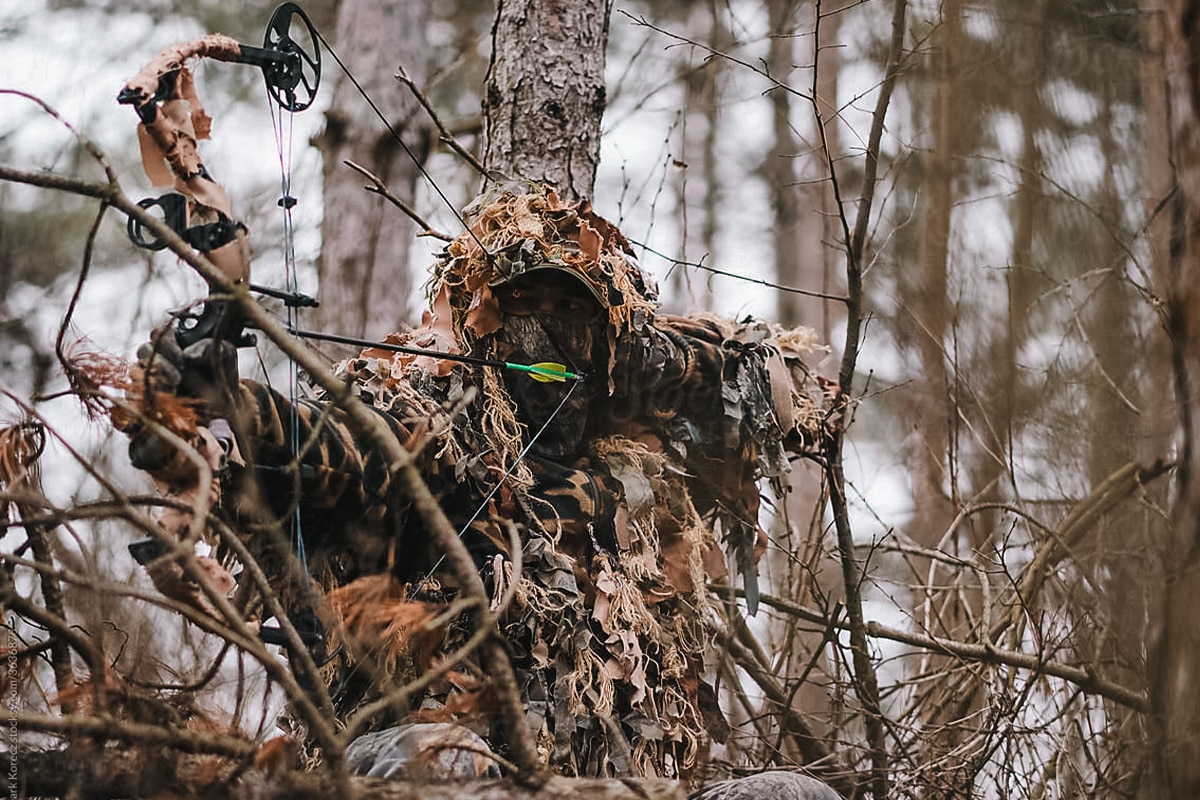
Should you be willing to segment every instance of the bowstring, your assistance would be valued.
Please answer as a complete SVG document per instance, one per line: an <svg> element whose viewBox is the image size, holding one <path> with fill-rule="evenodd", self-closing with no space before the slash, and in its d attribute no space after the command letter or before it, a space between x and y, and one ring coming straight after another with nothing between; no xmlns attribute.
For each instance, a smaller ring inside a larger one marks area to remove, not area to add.
<svg viewBox="0 0 1200 800"><path fill-rule="evenodd" d="M294 150L294 111L287 111L273 103L269 102L280 171L280 199L278 203L283 213L283 235L284 279L287 291L293 294L298 293L298 277L296 267L293 209L295 200L291 193ZM297 471L297 483L300 475L299 451L300 443L298 403L299 370L295 360L288 359L289 438L292 460ZM301 518L298 485L297 496L292 506L291 527L292 544L301 568L301 581L305 587L309 581L308 563ZM286 320L290 328L298 327L298 309L291 304L285 303Z"/></svg>
<svg viewBox="0 0 1200 800"><path fill-rule="evenodd" d="M460 226L475 242L482 252L484 259L491 265L494 256L467 223L463 216L451 201L421 161L403 139L392 123L382 111L319 30L314 25L313 32L376 116L386 128L391 136L409 158L424 179L454 216Z"/></svg>
<svg viewBox="0 0 1200 800"><path fill-rule="evenodd" d="M528 455L538 440L562 410L574 392L581 382L575 381L569 385L568 390L554 411L540 427L515 459L507 468L482 500L470 517L457 532L457 537L461 539L487 506L490 501ZM416 585L415 591L419 591L431 578L447 557L444 552Z"/></svg>

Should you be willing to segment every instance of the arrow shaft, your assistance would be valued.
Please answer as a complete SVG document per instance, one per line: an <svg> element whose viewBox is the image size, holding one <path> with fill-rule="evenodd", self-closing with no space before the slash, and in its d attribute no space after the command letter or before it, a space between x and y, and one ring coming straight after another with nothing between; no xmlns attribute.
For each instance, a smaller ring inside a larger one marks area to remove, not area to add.
<svg viewBox="0 0 1200 800"><path fill-rule="evenodd" d="M335 334L313 331L294 329L288 331L299 338L331 342L434 358L494 368L509 369L560 380L580 380L582 376L576 373L540 365L528 365L451 353L384 342L379 342Z"/></svg>

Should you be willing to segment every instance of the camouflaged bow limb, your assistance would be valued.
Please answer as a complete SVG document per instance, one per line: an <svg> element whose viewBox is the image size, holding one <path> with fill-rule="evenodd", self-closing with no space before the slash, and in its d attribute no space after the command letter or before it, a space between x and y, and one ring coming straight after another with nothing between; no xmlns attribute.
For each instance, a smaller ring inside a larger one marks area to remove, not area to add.
<svg viewBox="0 0 1200 800"><path fill-rule="evenodd" d="M171 189L159 197L143 199L138 205L161 216L164 223L214 265L218 278L206 274L210 293L198 311L177 312L172 330L165 332L175 341L152 341L153 353L145 354L147 370L165 355L180 370L186 360L214 381L237 382L236 363L228 346L250 346L254 340L243 332L245 291L249 287L250 261L246 226L234 220L229 195L207 170L198 153L198 141L209 138L212 124L197 96L191 66L201 58L260 66L269 95L286 111L299 111L311 106L320 78L320 56L315 29L302 10L291 2L277 7L268 24L262 48L247 46L219 33L167 47L127 82L117 97L119 103L133 106L139 115L138 135L144 170L154 186ZM236 441L228 425L215 419L199 430L190 425L187 438L194 441L203 460L238 460ZM168 243L132 216L127 227L131 241L143 249L162 250ZM162 550L154 540L143 540L130 546L135 558L142 564L154 560ZM198 492L192 480L174 479L158 487L166 494ZM304 25L312 55L293 39L290 31L297 16ZM191 527L189 515L166 528L177 534ZM144 465L161 485L164 471L149 464ZM205 343L210 370L205 371L199 343ZM204 487L219 501L220 482ZM280 203L287 209L294 200L285 197ZM160 437L141 437L152 444ZM207 391L199 399L214 400Z"/></svg>
<svg viewBox="0 0 1200 800"><path fill-rule="evenodd" d="M211 261L229 285L248 283L251 268L245 227L233 221L231 203L225 188L214 181L202 162L197 149L197 141L209 138L212 123L196 96L194 80L188 62L206 56L230 61L240 54L239 44L217 33L192 42L173 45L155 57L122 89L117 101L134 106L139 115L138 136L144 171L154 187L170 187L175 191L139 204L148 209L159 208L166 223ZM227 319L225 304L207 303L196 321L205 319L204 335L216 335L218 326L214 314ZM148 249L161 249L160 240L148 240L143 229L131 222L130 235L135 243ZM181 345L195 343L182 322L176 334L191 339Z"/></svg>
<svg viewBox="0 0 1200 800"><path fill-rule="evenodd" d="M221 34L212 34L190 42L175 44L162 51L124 85L117 102L134 106L139 116L138 135L144 170L155 187L171 187L173 191L139 203L148 210L157 208L167 224L212 262L228 286L210 285L210 294L232 287L249 286L250 264L246 227L233 218L231 203L225 188L214 180L199 157L197 142L209 138L212 121L199 101L190 64L202 58L260 66L269 95L286 111L300 111L311 106L320 80L320 55L316 31L303 11L292 2L278 6L268 24L262 48L245 45ZM199 314L180 315L175 334L182 348L206 339L223 339L244 347L254 341L242 334L242 321L234 303L209 299ZM166 243L152 236L133 218L128 229L131 240L140 247L158 251ZM307 51L291 35L292 22L297 16L303 25L312 51ZM285 209L295 202L291 197L280 200Z"/></svg>

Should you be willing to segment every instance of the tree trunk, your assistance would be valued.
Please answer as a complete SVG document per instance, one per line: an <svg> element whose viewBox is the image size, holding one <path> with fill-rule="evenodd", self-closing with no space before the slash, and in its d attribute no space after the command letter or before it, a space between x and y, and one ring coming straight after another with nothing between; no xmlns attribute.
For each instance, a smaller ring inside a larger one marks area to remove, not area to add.
<svg viewBox="0 0 1200 800"><path fill-rule="evenodd" d="M492 34L493 50L484 92L485 138L484 163L495 179L527 181L554 187L565 201L591 197L599 156L600 124L606 101L604 70L611 0L499 0Z"/></svg>
<svg viewBox="0 0 1200 800"><path fill-rule="evenodd" d="M773 227L776 279L781 285L834 294L838 293L839 249L833 244L842 238L826 157L836 162L842 158L838 98L841 51L828 43L837 42L847 0L817 4L799 0L769 0L771 37L768 53L768 72L778 80L805 91L815 88L815 110L822 116L811 123L824 125L824 137L815 129L806 137L815 142L824 142L828 155L817 150L809 154L793 126L795 95L778 88L770 92L774 142L762 171L770 189L775 218ZM806 325L817 330L822 342L830 342L841 306L820 298L781 291L776 297L777 321L784 326ZM810 62L816 65L815 87L808 70L796 70L794 65ZM798 32L818 29L820 42L811 42ZM802 44L802 54L796 55L797 43ZM818 12L823 16L818 25L814 17Z"/></svg>
<svg viewBox="0 0 1200 800"><path fill-rule="evenodd" d="M915 409L915 425L919 439L913 474L916 512L911 527L914 540L935 547L953 514L950 502L951 420L951 399L946 353L950 316L947 294L947 271L951 222L955 202L954 185L957 127L961 122L958 92L958 76L953 63L961 29L961 0L947 0L942 11L942 21L932 34L934 86L933 107L931 111L933 143L924 160L924 189L927 201L924 207L920 243L921 271L917 285L908 287L908 304L914 319L921 380Z"/></svg>
<svg viewBox="0 0 1200 800"><path fill-rule="evenodd" d="M924 183L928 198L920 242L922 271L910 304L915 323L920 367L916 428L918 432L914 491L915 507L911 529L911 538L928 547L956 550L956 541L941 542L955 514L957 453L954 421L958 401L954 387L956 366L949 365L951 301L947 293L951 258L950 241L964 120L959 104L965 83L959 62L964 45L962 0L946 0L941 9L941 21L932 34L933 106L931 112L932 146L924 161L926 173ZM926 733L922 742L922 763L936 765L925 773L930 798L970 797L977 766L960 745L974 733L968 721L979 703L982 686L972 677L955 670L953 660L932 654L923 666L931 674L942 674L921 714ZM956 639L965 636L968 613L959 594L944 593L927 603L924 595L916 597L918 618L926 631ZM942 578L937 566L917 561L921 579L930 578L926 591L934 593Z"/></svg>
<svg viewBox="0 0 1200 800"><path fill-rule="evenodd" d="M1178 556L1168 565L1167 594L1163 612L1163 624L1154 654L1150 688L1160 739L1156 787L1158 797L1200 797L1200 556L1200 472L1195 461L1200 448L1200 0L1166 0L1165 33L1167 77L1172 124L1172 151L1177 171L1177 186L1172 208L1173 222L1171 257L1170 330L1174 352L1175 378L1183 434L1176 514L1174 550Z"/></svg>
<svg viewBox="0 0 1200 800"><path fill-rule="evenodd" d="M844 0L818 5L807 0L770 0L768 7L770 34L766 69L778 81L802 89L814 79L808 71L796 69L795 64L816 63L816 113L798 115L794 95L777 87L770 92L774 141L760 172L768 187L772 201L775 277L781 286L834 293L839 232L827 159L835 161L842 156L838 142L837 84L841 60L838 48L820 45L836 41ZM767 550L766 566L772 579L780 582L789 599L806 605L814 595L834 598L842 593L840 568L831 558L822 513L814 513L826 500L819 468L800 459L790 469L785 513L778 516L772 538L784 546ZM785 673L790 681L808 673L816 652L827 647L826 636L805 629L794 619L772 631L772 646L785 656ZM816 297L781 291L776 295L777 321L788 328L803 324L817 330L821 342L832 342L831 303ZM822 739L830 737L835 708L823 674L816 673L795 690L794 707L802 710L813 734ZM809 141L821 141L815 126L823 124L828 153L808 153L796 130L796 116L812 117ZM799 33L814 30L818 11L824 15L819 27L819 41ZM803 764L804 754L796 747L788 756Z"/></svg>
<svg viewBox="0 0 1200 800"><path fill-rule="evenodd" d="M375 338L397 329L398 323L408 319L408 305L413 283L409 270L409 254L416 227L385 200L364 190L364 178L342 162L349 159L371 170L401 198L410 197L418 174L417 166L367 104L344 73L338 72L324 129L317 141L324 158L325 213L322 228L322 250L318 266L322 306L313 314L317 327L346 335ZM336 40L341 58L392 126L418 158L425 156L427 134L416 102L394 77L401 64L419 87L425 80L425 58L422 52L428 7L428 0L407 0L401 4L384 0L340 0Z"/></svg>

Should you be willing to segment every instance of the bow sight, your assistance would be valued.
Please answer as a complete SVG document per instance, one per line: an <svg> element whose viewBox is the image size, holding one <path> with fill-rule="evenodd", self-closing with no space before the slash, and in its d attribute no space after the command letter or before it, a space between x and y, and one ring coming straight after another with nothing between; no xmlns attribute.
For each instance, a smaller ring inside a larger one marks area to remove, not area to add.
<svg viewBox="0 0 1200 800"><path fill-rule="evenodd" d="M141 200L138 205L155 216L191 246L208 257L231 284L249 284L249 260L245 245L246 227L233 219L229 200L222 186L214 181L197 154L196 141L207 137L210 121L198 101L187 61L202 57L260 67L268 93L278 106L291 113L305 110L313 103L321 78L321 58L318 34L302 8L290 2L278 6L268 22L262 48L243 44L222 35L213 35L167 48L130 80L118 95L118 103L132 105L140 118L139 141L147 174L156 186L173 185L176 191ZM176 337L183 348L207 338L222 338L242 347L253 343L253 338L244 334L237 310L226 301L209 299L199 313L183 312L176 327ZM130 239L138 248L163 250L168 244L132 216L126 228ZM310 298L271 291L290 305L316 305ZM286 209L294 205L295 199L285 196L279 203ZM299 39L293 35L293 21L298 18Z"/></svg>

